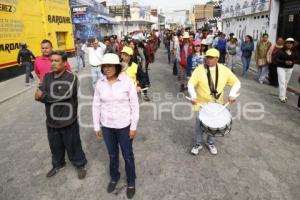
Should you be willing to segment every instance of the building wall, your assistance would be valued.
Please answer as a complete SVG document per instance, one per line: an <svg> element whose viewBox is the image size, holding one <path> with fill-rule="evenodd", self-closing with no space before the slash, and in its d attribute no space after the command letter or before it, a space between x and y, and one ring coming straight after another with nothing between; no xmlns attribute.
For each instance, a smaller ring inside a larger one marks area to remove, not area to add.
<svg viewBox="0 0 300 200"><path fill-rule="evenodd" d="M213 5L208 5L204 4L206 5L195 5L194 8L195 17L196 21L198 19L202 19L208 17L213 17L214 9Z"/></svg>
<svg viewBox="0 0 300 200"><path fill-rule="evenodd" d="M175 23L180 26L184 26L186 21L186 10L174 10L176 11L169 12L165 12L166 19L166 23L171 24Z"/></svg>
<svg viewBox="0 0 300 200"><path fill-rule="evenodd" d="M252 36L255 42L259 40L263 33L269 33L270 40L273 44L275 42L277 25L279 9L278 1L272 0L245 0L242 4L240 0L224 0L222 6L222 19L223 17L222 26L222 30L225 34L234 33L238 38L243 39L247 35Z"/></svg>

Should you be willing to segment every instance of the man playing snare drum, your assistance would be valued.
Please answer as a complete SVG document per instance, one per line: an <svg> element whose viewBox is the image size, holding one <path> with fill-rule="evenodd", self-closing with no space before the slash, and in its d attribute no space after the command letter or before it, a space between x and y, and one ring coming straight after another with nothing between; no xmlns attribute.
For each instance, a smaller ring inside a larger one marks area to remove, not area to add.
<svg viewBox="0 0 300 200"><path fill-rule="evenodd" d="M223 65L218 63L219 58L220 54L218 50L212 48L207 51L204 65L199 65L194 71L188 83L188 89L193 105L193 110L196 111L196 120L195 129L196 143L190 152L194 155L197 155L202 148L203 140L203 130L200 126L199 113L200 108L199 104L204 104L209 102L224 103L224 90L225 86L231 86L231 90L229 94L228 101L230 104L235 102L239 90L241 86L240 82L237 77L233 74L231 70ZM217 154L217 149L214 144L214 139L212 136L208 136L206 145L211 153L213 155Z"/></svg>

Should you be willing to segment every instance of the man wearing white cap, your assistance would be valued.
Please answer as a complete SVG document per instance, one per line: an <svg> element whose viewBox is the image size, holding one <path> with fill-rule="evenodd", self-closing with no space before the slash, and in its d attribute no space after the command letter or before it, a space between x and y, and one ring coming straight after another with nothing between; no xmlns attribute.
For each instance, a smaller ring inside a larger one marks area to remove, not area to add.
<svg viewBox="0 0 300 200"><path fill-rule="evenodd" d="M188 32L184 32L183 36L183 40L180 45L180 79L181 83L180 88L180 92L183 92L186 88L186 73L187 63L187 59L190 54L192 54L193 48L192 42L188 39L190 39L189 33Z"/></svg>
<svg viewBox="0 0 300 200"><path fill-rule="evenodd" d="M234 103L238 94L238 92L241 86L240 82L236 76L234 75L232 71L223 65L218 63L219 58L220 54L218 50L212 48L207 51L205 60L206 64L198 66L194 71L188 83L188 89L193 105L193 110L196 111L196 120L195 129L196 143L190 152L196 156L203 147L202 145L204 141L203 138L203 131L200 125L200 122L198 112L200 108L199 104L204 104L210 102L224 103L224 90L225 86L231 86L231 90L229 94L228 101L230 103ZM217 149L214 144L214 139L212 136L208 136L206 145L211 153L213 155L217 154Z"/></svg>

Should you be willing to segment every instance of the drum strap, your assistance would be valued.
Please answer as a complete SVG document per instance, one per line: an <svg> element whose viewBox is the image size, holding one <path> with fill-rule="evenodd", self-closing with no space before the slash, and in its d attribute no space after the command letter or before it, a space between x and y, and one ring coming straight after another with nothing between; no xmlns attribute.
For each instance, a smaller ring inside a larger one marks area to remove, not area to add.
<svg viewBox="0 0 300 200"><path fill-rule="evenodd" d="M216 65L216 69L215 84L213 83L209 67L210 66L206 65L205 66L207 70L207 75L208 83L211 93L211 94L216 100L220 98L221 94L222 93L218 93L217 89L218 83L219 74L218 65Z"/></svg>

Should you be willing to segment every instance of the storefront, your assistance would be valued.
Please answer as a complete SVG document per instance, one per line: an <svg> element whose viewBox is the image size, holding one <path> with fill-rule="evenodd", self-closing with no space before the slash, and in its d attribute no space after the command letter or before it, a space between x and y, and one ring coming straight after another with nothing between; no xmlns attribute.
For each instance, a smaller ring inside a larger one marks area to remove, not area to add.
<svg viewBox="0 0 300 200"><path fill-rule="evenodd" d="M72 8L72 15L74 27L74 34L76 38L81 38L79 39L83 41L88 39L89 38L96 38L100 40L105 36L112 33L113 26L115 23L114 19L104 12L103 8L102 10L98 8L99 9L89 6L75 6L73 7Z"/></svg>

